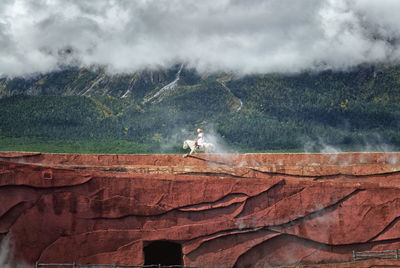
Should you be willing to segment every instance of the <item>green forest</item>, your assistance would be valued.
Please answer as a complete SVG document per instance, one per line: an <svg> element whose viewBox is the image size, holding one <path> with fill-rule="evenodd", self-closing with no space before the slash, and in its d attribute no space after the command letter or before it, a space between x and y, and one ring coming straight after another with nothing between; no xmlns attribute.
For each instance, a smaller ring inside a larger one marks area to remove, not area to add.
<svg viewBox="0 0 400 268"><path fill-rule="evenodd" d="M327 71L317 73L309 72L298 74L272 74L237 76L229 74L199 75L193 70L183 70L175 88L164 92L160 97L150 99L156 92L175 79L177 68L152 74L145 73L121 76L109 76L102 70L66 70L29 79L0 79L0 151L25 151L65 153L126 153L133 154L156 153L183 153L182 144L185 139L194 139L197 128L203 128L210 142L218 143L218 152L325 152L348 151L398 151L400 147L400 67L373 66L339 72ZM128 97L121 97L128 91Z"/></svg>

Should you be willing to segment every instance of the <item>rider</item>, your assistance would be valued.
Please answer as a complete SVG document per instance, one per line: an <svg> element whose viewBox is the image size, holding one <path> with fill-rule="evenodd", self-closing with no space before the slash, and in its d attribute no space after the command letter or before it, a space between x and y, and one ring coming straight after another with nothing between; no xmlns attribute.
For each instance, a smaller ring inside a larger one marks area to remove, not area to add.
<svg viewBox="0 0 400 268"><path fill-rule="evenodd" d="M204 145L204 133L202 129L197 129L198 136L197 137L195 140L195 145L198 149L199 147Z"/></svg>

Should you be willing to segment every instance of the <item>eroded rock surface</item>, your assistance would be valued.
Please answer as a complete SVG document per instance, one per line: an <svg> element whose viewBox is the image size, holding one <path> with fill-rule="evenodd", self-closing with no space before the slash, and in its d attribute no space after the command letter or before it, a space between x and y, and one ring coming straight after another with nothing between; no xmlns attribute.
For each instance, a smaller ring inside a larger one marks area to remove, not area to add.
<svg viewBox="0 0 400 268"><path fill-rule="evenodd" d="M0 240L13 242L13 258L32 264L38 261L42 263L98 263L145 264L143 248L153 241L166 240L181 244L184 265L211 267L240 267L248 265L284 265L352 261L352 250L377 250L400 248L400 153L290 154L200 155L184 158L180 155L92 155L13 153L0 153Z"/></svg>

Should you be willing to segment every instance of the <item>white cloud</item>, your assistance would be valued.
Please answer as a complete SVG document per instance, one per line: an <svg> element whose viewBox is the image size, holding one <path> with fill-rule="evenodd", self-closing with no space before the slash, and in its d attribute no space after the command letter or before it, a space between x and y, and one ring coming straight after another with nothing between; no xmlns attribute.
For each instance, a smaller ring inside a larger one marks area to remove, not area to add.
<svg viewBox="0 0 400 268"><path fill-rule="evenodd" d="M400 0L371 1L367 0L305 0L301 1L283 0L251 0L247 1L231 0L183 0L93 0L89 1L71 0L5 0L0 3L0 75L28 75L34 73L51 71L65 65L89 66L94 65L106 65L111 72L132 72L145 68L167 67L178 62L184 62L202 72L229 71L244 73L285 72L296 72L308 69L344 69L364 63L398 63L400 58L400 23L397 12L400 8Z"/></svg>

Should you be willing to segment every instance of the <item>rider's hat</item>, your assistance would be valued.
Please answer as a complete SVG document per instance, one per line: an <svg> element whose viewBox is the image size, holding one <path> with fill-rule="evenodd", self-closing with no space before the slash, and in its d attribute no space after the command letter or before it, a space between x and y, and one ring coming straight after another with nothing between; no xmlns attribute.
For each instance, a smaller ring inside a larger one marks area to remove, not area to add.
<svg viewBox="0 0 400 268"><path fill-rule="evenodd" d="M199 133L204 131L203 130L199 128L200 129L197 129L198 134Z"/></svg>

